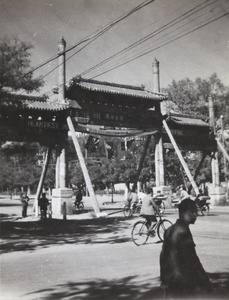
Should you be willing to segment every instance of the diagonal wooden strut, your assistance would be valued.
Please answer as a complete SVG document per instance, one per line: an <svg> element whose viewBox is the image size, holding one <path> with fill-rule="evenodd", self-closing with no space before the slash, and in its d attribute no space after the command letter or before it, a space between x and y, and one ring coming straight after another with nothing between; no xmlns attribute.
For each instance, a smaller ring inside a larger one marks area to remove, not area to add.
<svg viewBox="0 0 229 300"><path fill-rule="evenodd" d="M187 165L176 143L175 139L174 139L172 134L168 126L166 121L164 120L163 119L163 124L166 131L175 150L185 171L193 188L197 197L198 193L199 195L199 190L195 182Z"/></svg>
<svg viewBox="0 0 229 300"><path fill-rule="evenodd" d="M144 161L147 151L150 141L151 137L151 135L148 135L146 139L144 147L140 160L136 176L133 186L133 189L136 190L137 186L137 182L139 178L143 165Z"/></svg>
<svg viewBox="0 0 229 300"><path fill-rule="evenodd" d="M229 161L229 156L221 142L220 142L218 138L216 138L217 144L224 155L227 160Z"/></svg>
<svg viewBox="0 0 229 300"><path fill-rule="evenodd" d="M78 156L81 167L84 177L86 183L90 196L95 213L98 216L100 213L100 209L97 200L91 181L86 165L78 140L76 136L74 127L72 121L70 117L67 117L67 121L70 132L70 133L72 137L76 152Z"/></svg>
<svg viewBox="0 0 229 300"><path fill-rule="evenodd" d="M48 148L46 152L45 159L43 166L43 168L39 182L35 198L34 206L35 210L35 215L37 218L39 214L38 201L40 197L42 190L42 189L45 179L51 154L52 152L52 148Z"/></svg>
<svg viewBox="0 0 229 300"><path fill-rule="evenodd" d="M207 155L208 154L204 153L203 154L199 163L195 171L195 173L193 179L196 180L196 179L199 174L199 172ZM191 191L191 185L188 190L188 193L192 192Z"/></svg>

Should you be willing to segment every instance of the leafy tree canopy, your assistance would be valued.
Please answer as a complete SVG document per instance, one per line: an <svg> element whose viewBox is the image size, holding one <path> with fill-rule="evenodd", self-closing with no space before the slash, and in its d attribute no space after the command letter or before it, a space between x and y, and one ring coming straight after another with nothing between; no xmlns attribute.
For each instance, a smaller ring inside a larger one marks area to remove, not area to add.
<svg viewBox="0 0 229 300"><path fill-rule="evenodd" d="M168 94L168 99L170 103L172 103L171 107L176 109L179 113L187 114L207 120L208 120L209 114L208 99L211 94L214 102L215 117L217 121L222 114L224 116L225 124L229 125L229 88L223 85L221 81L218 77L216 73L214 73L207 79L196 78L193 82L189 77L178 81L173 80L171 84L165 90Z"/></svg>
<svg viewBox="0 0 229 300"><path fill-rule="evenodd" d="M30 57L31 55L30 50L33 49L33 45L31 43L22 41L16 38L10 38L5 36L4 38L0 39L0 92L14 92L23 89L29 93L33 91L38 91L41 86L43 86L44 82L41 78L33 78L33 73L31 67L31 62Z"/></svg>

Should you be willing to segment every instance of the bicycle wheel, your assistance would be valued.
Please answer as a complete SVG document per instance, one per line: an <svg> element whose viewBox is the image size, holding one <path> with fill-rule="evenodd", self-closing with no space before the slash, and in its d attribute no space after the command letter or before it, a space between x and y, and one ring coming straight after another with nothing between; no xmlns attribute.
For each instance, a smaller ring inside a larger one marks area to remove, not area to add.
<svg viewBox="0 0 229 300"><path fill-rule="evenodd" d="M84 210L84 205L81 201L78 207L79 210L82 211L83 214Z"/></svg>
<svg viewBox="0 0 229 300"><path fill-rule="evenodd" d="M125 205L123 209L124 216L127 217L131 216L132 212L132 211L129 205Z"/></svg>
<svg viewBox="0 0 229 300"><path fill-rule="evenodd" d="M165 230L171 226L172 224L172 222L166 219L162 220L158 227L157 232L158 236L162 242L164 239L164 234Z"/></svg>
<svg viewBox="0 0 229 300"><path fill-rule="evenodd" d="M201 212L203 216L207 216L209 213L209 205L204 205L201 210Z"/></svg>
<svg viewBox="0 0 229 300"><path fill-rule="evenodd" d="M141 207L137 205L134 210L133 213L135 216L139 216L140 215Z"/></svg>
<svg viewBox="0 0 229 300"><path fill-rule="evenodd" d="M149 237L148 232L147 226L145 221L139 221L134 224L131 234L132 240L137 246L138 246L142 245L146 243Z"/></svg>
<svg viewBox="0 0 229 300"><path fill-rule="evenodd" d="M159 214L162 215L164 213L165 209L165 205L163 201L162 201L160 205L159 206Z"/></svg>

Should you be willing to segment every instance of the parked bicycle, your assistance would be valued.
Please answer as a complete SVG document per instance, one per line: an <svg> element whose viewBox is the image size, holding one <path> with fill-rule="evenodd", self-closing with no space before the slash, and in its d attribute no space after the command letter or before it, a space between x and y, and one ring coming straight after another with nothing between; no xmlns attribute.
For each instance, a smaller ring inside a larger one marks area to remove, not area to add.
<svg viewBox="0 0 229 300"><path fill-rule="evenodd" d="M194 200L197 206L198 212L201 212L202 215L205 216L209 214L210 209L209 200L210 202L210 197L208 196L202 195L198 195L195 200Z"/></svg>
<svg viewBox="0 0 229 300"><path fill-rule="evenodd" d="M83 213L84 211L84 205L82 201L78 203L75 201L73 202L74 208L74 209Z"/></svg>
<svg viewBox="0 0 229 300"><path fill-rule="evenodd" d="M129 204L125 204L123 208L123 213L125 217L129 217L135 215L137 216L140 215L141 208L142 204L141 200L140 202L132 204L133 205Z"/></svg>
<svg viewBox="0 0 229 300"><path fill-rule="evenodd" d="M157 215L157 222L152 230L149 231L150 224L146 215L141 216L145 219L141 220L140 220L136 222L133 226L131 234L132 241L138 246L145 244L149 238L149 237L156 238L157 235L161 241L163 241L164 235L165 230L171 226L172 222L166 219L162 219L161 215Z"/></svg>

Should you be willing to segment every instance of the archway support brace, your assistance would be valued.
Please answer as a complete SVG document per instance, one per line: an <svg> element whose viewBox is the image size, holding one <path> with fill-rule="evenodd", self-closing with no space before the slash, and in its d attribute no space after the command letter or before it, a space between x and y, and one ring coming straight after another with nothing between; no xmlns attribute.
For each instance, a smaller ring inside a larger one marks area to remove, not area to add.
<svg viewBox="0 0 229 300"><path fill-rule="evenodd" d="M96 216L101 216L100 210L96 197L87 168L85 162L78 140L76 136L74 127L72 121L70 117L67 117L67 121L71 136L72 136L73 141L78 157L81 167L84 177L90 196L92 203Z"/></svg>
<svg viewBox="0 0 229 300"><path fill-rule="evenodd" d="M195 182L187 165L182 155L180 150L179 149L173 136L168 126L166 121L164 120L163 119L163 124L166 131L175 150L186 173L190 182L191 183L197 197L198 193L199 195L199 190Z"/></svg>
<svg viewBox="0 0 229 300"><path fill-rule="evenodd" d="M45 180L45 178L47 171L50 158L52 152L52 148L48 148L46 152L45 160L43 165L43 169L41 175L38 186L35 198L34 206L35 210L35 215L37 218L39 214L38 201L42 192L43 185Z"/></svg>

